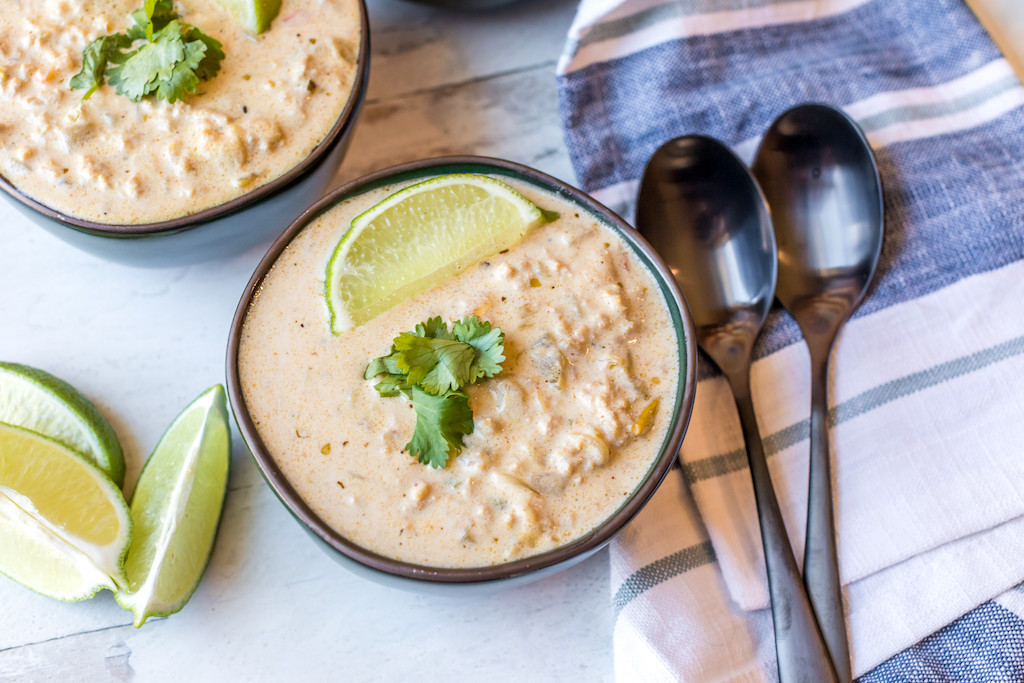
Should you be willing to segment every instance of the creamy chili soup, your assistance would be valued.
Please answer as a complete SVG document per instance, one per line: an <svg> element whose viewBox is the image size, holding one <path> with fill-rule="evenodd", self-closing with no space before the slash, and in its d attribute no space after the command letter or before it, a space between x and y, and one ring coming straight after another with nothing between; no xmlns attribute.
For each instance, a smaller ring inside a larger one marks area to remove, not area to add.
<svg viewBox="0 0 1024 683"><path fill-rule="evenodd" d="M523 183L509 183L541 207L561 213L559 219L531 230L520 243L479 263L431 291L401 303L362 326L336 337L330 333L323 277L334 247L354 217L399 188L395 185L349 199L307 225L276 260L253 299L243 324L238 357L239 382L245 403L263 443L294 488L320 518L351 541L378 554L421 565L441 567L481 567L518 559L561 546L591 531L620 507L649 472L670 429L679 368L676 336L661 289L623 240L590 214ZM388 353L394 337L434 315L449 321L474 314L503 330L506 360L499 375L466 388L475 423L462 451L440 470L425 466L402 450L414 430L415 414L408 400L380 397L362 373L371 359Z"/></svg>
<svg viewBox="0 0 1024 683"><path fill-rule="evenodd" d="M70 216L107 224L142 224L172 219L217 206L281 176L300 163L329 132L345 106L353 86L360 43L360 14L357 0L286 0L268 32L251 36L213 0L175 1L181 21L195 26L222 43L225 57L215 78L198 83L197 92L173 104L149 98L134 103L106 84L82 102L83 90L72 90L68 82L81 69L83 48L96 37L126 30L131 23L130 13L142 6L143 0L4 0L0 25L0 175L35 200Z"/></svg>

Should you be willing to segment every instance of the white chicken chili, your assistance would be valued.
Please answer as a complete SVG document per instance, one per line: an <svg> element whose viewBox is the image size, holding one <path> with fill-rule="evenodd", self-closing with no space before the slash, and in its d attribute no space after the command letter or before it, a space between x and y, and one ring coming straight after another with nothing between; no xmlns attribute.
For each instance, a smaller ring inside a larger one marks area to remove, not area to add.
<svg viewBox="0 0 1024 683"><path fill-rule="evenodd" d="M670 430L680 368L677 339L662 289L622 238L584 210L533 186L501 178L543 209L559 212L559 219L531 230L519 244L482 261L434 289L406 301L341 336L331 334L324 296L324 272L334 247L354 217L399 188L391 185L344 201L308 224L281 253L258 289L245 316L239 344L238 373L242 397L262 442L295 490L321 519L355 544L382 555L424 566L482 568L551 550L587 534L618 510L650 471ZM408 400L380 397L363 373L370 360L387 353L396 335L435 315L451 322L474 314L503 331L505 361L500 375L466 388L473 414L473 431L465 437L465 448L441 469L428 468L403 451L417 419Z"/></svg>
<svg viewBox="0 0 1024 683"><path fill-rule="evenodd" d="M280 177L303 161L331 130L348 102L356 76L362 24L357 0L286 0L268 32L253 37L213 0L175 2L180 21L198 28L222 44L225 56L215 77L199 82L196 91L171 104L150 95L134 102L106 83L83 101L84 91L70 89L71 78L82 68L83 50L95 37L126 31L142 0L6 0L0 25L0 174L20 191L54 210L81 219L114 225L151 223L182 217L222 204Z"/></svg>

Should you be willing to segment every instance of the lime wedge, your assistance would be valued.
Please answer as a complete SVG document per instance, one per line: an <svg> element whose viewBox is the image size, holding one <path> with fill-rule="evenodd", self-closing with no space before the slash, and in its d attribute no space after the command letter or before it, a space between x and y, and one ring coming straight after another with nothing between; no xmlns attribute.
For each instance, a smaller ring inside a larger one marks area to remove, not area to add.
<svg viewBox="0 0 1024 683"><path fill-rule="evenodd" d="M125 465L121 447L113 428L95 405L70 384L42 370L14 363L0 362L0 421L23 427L47 436L80 453L98 465L119 487L123 484Z"/></svg>
<svg viewBox="0 0 1024 683"><path fill-rule="evenodd" d="M430 289L484 258L511 246L520 240L529 229L547 220L548 215L511 187L487 176L464 174L440 176L402 189L355 218L337 245L328 264L325 289L333 334L339 334L364 323L403 300Z"/></svg>
<svg viewBox="0 0 1024 683"><path fill-rule="evenodd" d="M282 0L217 0L217 2L245 28L253 34L259 34L267 30L280 11Z"/></svg>
<svg viewBox="0 0 1024 683"><path fill-rule="evenodd" d="M128 588L114 594L120 606L133 612L135 626L139 627L151 616L166 616L178 611L186 604L198 585L210 557L225 497L230 457L230 437L224 388L218 384L199 396L172 422L144 466L132 498L131 517L135 527L134 539L125 562Z"/></svg>
<svg viewBox="0 0 1024 683"><path fill-rule="evenodd" d="M64 445L35 432L0 422L0 572L42 594L65 601L88 599L101 588L114 589L123 579L121 567L132 534L129 510L118 487L95 465Z"/></svg>

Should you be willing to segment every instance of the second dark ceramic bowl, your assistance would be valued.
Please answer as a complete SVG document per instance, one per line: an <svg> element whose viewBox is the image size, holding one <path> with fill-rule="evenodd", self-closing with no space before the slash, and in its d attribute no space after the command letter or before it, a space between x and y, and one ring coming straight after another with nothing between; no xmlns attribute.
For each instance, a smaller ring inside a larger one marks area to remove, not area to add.
<svg viewBox="0 0 1024 683"><path fill-rule="evenodd" d="M223 204L186 216L156 223L137 225L109 225L76 218L49 207L24 194L0 175L0 192L11 199L15 208L37 225L70 244L108 260L144 267L169 267L223 258L269 240L313 202L328 190L343 159L365 96L369 72L370 39L368 19L364 0L359 0L360 44L352 90L345 106L329 132L303 161L278 178Z"/></svg>
<svg viewBox="0 0 1024 683"><path fill-rule="evenodd" d="M233 413L241 433L263 475L283 504L328 553L357 573L380 582L415 591L459 591L510 587L546 576L580 562L604 547L647 503L674 463L691 414L695 389L696 343L690 315L676 280L650 245L617 215L587 195L561 181L530 168L509 161L467 156L429 159L396 166L347 183L313 205L281 235L258 266L239 302L231 327L226 360L227 385ZM344 200L386 185L421 180L450 173L472 173L509 178L535 186L581 208L622 237L662 291L668 306L678 346L679 374L674 405L669 419L671 426L646 476L624 503L593 531L566 545L528 558L491 566L475 568L444 568L416 565L382 556L354 544L325 523L300 497L275 462L254 425L239 385L238 356L242 326L251 302L273 264L295 236L320 215Z"/></svg>

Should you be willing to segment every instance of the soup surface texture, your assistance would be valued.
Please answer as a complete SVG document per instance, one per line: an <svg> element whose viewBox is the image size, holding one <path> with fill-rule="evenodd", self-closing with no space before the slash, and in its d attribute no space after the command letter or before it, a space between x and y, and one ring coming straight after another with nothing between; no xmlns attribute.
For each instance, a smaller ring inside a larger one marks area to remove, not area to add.
<svg viewBox="0 0 1024 683"><path fill-rule="evenodd" d="M676 338L662 291L623 240L588 213L532 186L509 182L541 208L560 212L559 219L531 230L520 243L473 266L437 288L406 301L341 336L330 334L323 276L334 247L354 217L399 188L394 185L344 201L309 224L280 255L255 296L243 324L238 363L241 391L260 437L291 484L317 515L350 541L379 554L420 565L444 567L485 567L548 551L585 535L617 510L647 475L666 437L680 373ZM467 388L475 430L465 438L465 449L440 470L426 467L402 451L415 426L414 410L406 399L380 397L362 373L371 359L389 353L393 337L434 315L450 321L474 314L503 330L506 360L499 375Z"/></svg>
<svg viewBox="0 0 1024 683"><path fill-rule="evenodd" d="M143 0L4 0L0 29L0 174L25 194L54 209L74 217L107 224L142 224L172 219L220 205L281 176L301 162L330 131L347 102L354 82L360 35L360 18L357 0L285 0L270 29L257 37L249 34L213 0L190 0L174 3L181 21L195 26L222 43L225 57L216 76L198 84L196 93L172 104L149 97L135 103L105 84L83 102L84 90L71 90L69 82L82 66L83 48L96 37L126 30Z"/></svg>

